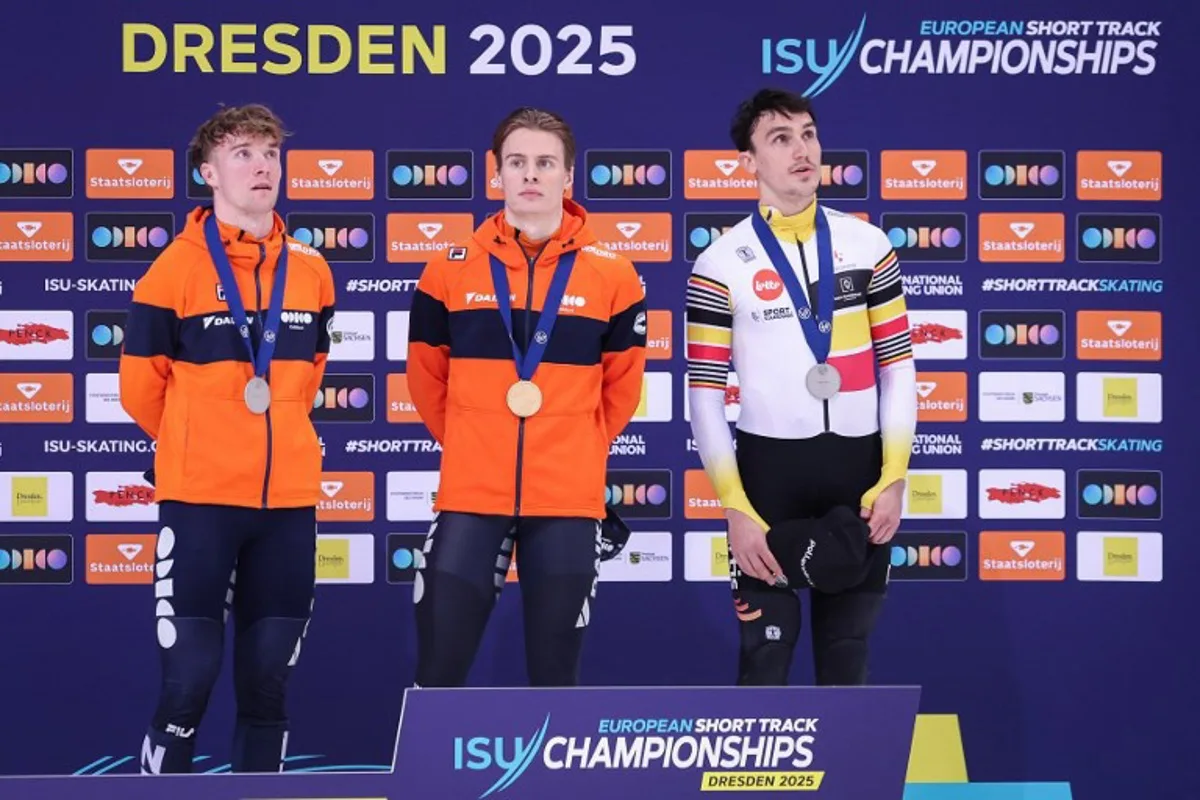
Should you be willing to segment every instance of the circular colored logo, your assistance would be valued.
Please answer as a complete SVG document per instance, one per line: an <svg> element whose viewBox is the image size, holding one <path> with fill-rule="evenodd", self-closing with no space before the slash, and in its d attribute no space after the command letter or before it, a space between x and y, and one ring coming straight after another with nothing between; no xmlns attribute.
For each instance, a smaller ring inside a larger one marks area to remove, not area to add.
<svg viewBox="0 0 1200 800"><path fill-rule="evenodd" d="M753 278L753 288L756 296L765 301L772 301L778 298L782 294L784 287L777 273L768 269L757 271Z"/></svg>

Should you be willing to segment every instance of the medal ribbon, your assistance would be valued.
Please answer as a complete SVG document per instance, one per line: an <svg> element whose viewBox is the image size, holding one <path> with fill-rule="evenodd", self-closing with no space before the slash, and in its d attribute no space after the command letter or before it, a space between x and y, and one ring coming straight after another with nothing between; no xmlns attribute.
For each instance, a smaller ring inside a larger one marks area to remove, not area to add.
<svg viewBox="0 0 1200 800"><path fill-rule="evenodd" d="M514 335L511 303L505 265L494 255L489 254L493 285L499 311L509 337L519 378L527 382L532 378L543 357L560 310L560 306L577 254L573 251L561 255L559 259L541 311L535 324L534 334L526 352L522 354Z"/></svg>
<svg viewBox="0 0 1200 800"><path fill-rule="evenodd" d="M751 215L754 230L772 262L790 297L808 344L818 364L826 363L831 346L834 296L834 272L830 230L828 220L819 206L815 213L818 259L817 308L823 311L826 316L821 318L817 310L810 308L793 269L769 224L757 210Z"/></svg>
<svg viewBox="0 0 1200 800"><path fill-rule="evenodd" d="M285 238L279 258L261 341L257 354L251 340L248 318L231 264L221 241L215 214L210 214L205 223L205 234L209 252L217 271L231 315L249 355L249 359L256 377L266 376L276 345L281 318L288 263L288 246Z"/></svg>

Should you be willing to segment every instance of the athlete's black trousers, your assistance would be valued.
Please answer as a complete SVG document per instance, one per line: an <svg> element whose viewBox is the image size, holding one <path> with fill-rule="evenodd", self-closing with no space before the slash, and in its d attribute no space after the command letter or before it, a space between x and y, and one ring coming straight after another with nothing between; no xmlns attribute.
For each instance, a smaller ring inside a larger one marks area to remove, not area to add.
<svg viewBox="0 0 1200 800"><path fill-rule="evenodd" d="M596 595L600 558L600 524L596 519L489 516L446 511L438 514L426 539L413 588L418 642L417 685L423 687L456 687L465 685L492 610L505 584L515 541L522 602L527 672L531 686L573 686L579 683L581 649Z"/></svg>
<svg viewBox="0 0 1200 800"><path fill-rule="evenodd" d="M855 439L828 434L805 440L780 440L737 431L737 458L740 476L750 503L769 525L788 519L821 517L837 504L859 510L863 493L879 480L883 451L879 434ZM868 643L886 595L890 545L868 545L872 565L866 580L857 587L833 595L810 589L812 636L816 684L821 685L865 685L868 680ZM786 685L802 620L800 600L795 589L775 587L742 573L730 552L731 589L740 628L738 685Z"/></svg>
<svg viewBox="0 0 1200 800"><path fill-rule="evenodd" d="M161 655L162 677L158 703L141 750L141 773L191 773L197 733L223 660L225 621L231 611L235 621L233 664L237 710L231 761L232 772L280 772L287 743L286 685L292 667L296 664L313 605L315 577L316 524L314 507L264 510L166 501L160 503L160 531L157 539L154 588L157 635Z"/></svg>

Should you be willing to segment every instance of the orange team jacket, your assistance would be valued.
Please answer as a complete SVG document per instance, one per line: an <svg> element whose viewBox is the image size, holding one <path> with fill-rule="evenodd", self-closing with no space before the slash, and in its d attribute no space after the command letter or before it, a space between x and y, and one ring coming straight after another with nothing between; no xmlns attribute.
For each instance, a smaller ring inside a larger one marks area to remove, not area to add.
<svg viewBox="0 0 1200 800"><path fill-rule="evenodd" d="M317 251L287 236L282 219L275 213L273 230L262 240L222 222L219 227L256 343L260 340L280 254L286 243L289 252L282 318L267 379L272 390L269 413L256 415L244 405L243 390L254 371L229 309L205 240L203 222L212 209L199 207L189 215L184 229L153 263L135 286L119 368L120 404L157 445L154 463L156 499L257 508L310 507L318 503L322 463L321 449L310 415L322 380L330 344L335 292L330 267Z"/></svg>
<svg viewBox="0 0 1200 800"><path fill-rule="evenodd" d="M411 305L407 374L408 384L416 410L443 449L439 485L434 510L503 515L604 517L607 458L610 444L631 419L641 399L646 353L646 314L643 287L631 261L600 246L581 206L565 199L563 226L545 242L529 243L512 230L500 212L484 221L468 242L446 249L425 266ZM542 390L542 408L524 421L506 407L506 391L518 378L510 340L495 300L489 253L504 262L510 290L514 336L524 352L548 290L559 257L570 250L577 256L551 337L532 381Z"/></svg>

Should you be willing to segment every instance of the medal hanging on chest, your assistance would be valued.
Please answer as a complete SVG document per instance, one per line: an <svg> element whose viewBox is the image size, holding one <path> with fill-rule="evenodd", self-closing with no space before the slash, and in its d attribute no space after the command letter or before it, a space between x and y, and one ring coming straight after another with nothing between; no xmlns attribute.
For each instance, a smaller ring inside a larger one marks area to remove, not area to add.
<svg viewBox="0 0 1200 800"><path fill-rule="evenodd" d="M246 406L252 413L260 415L266 413L271 403L271 394L269 384L263 378L256 376L247 381L243 394Z"/></svg>
<svg viewBox="0 0 1200 800"><path fill-rule="evenodd" d="M525 418L531 417L539 411L542 404L542 393L539 387L531 381L519 380L511 385L506 394L506 403L509 409L518 417Z"/></svg>
<svg viewBox="0 0 1200 800"><path fill-rule="evenodd" d="M256 351L251 339L249 322L233 270L220 238L218 225L215 214L210 214L204 225L207 246L217 272L232 319L249 357L249 362L253 373L243 389L243 400L248 410L255 415L266 414L272 404L272 394L267 376L276 345L281 322L288 264L288 249L285 241L279 257L269 305L262 326L262 339Z"/></svg>
<svg viewBox="0 0 1200 800"><path fill-rule="evenodd" d="M534 416L542 409L544 397L541 389L532 379L546 352L576 257L574 251L560 255L540 313L534 326L534 334L525 352L518 346L514 332L509 285L505 265L494 254L489 258L498 310L509 338L519 379L511 384L506 393L506 405L515 416L524 419Z"/></svg>
<svg viewBox="0 0 1200 800"><path fill-rule="evenodd" d="M819 205L815 212L818 264L817 299L810 307L793 269L769 224L757 210L752 215L752 224L757 237L765 250L788 294L815 362L806 373L805 382L807 390L815 398L824 401L834 398L841 390L842 377L836 366L827 362L831 347L834 312L834 266L829 222Z"/></svg>

